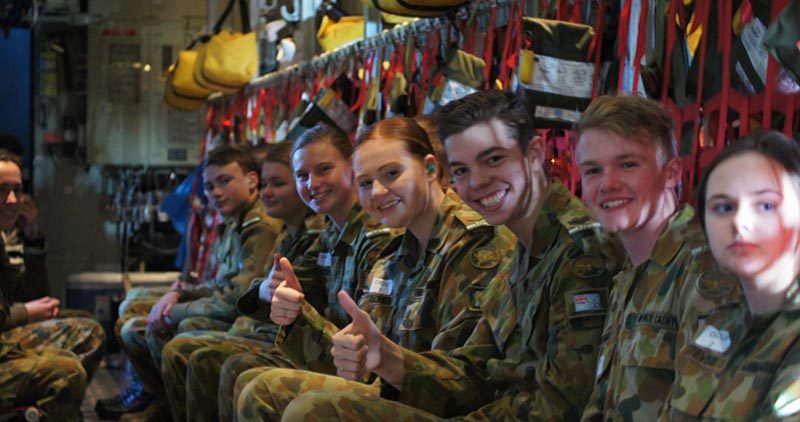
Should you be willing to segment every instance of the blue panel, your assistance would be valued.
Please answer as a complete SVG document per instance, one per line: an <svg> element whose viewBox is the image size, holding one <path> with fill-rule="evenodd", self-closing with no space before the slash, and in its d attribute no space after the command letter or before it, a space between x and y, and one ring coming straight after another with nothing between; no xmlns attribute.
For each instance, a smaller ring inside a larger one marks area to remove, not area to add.
<svg viewBox="0 0 800 422"><path fill-rule="evenodd" d="M31 81L32 77L31 58L31 30L26 28L11 28L9 38L4 38L0 31L0 86L0 131L13 133L20 139L25 147L24 163L30 163L32 139L32 105L31 107L32 93Z"/></svg>

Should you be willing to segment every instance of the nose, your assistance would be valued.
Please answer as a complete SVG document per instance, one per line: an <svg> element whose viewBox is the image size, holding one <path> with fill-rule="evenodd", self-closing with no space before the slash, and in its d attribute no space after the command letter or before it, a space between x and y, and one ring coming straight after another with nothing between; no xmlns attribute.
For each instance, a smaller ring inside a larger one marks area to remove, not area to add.
<svg viewBox="0 0 800 422"><path fill-rule="evenodd" d="M469 171L469 177L468 186L473 189L482 187L488 184L491 179L490 175L483 171Z"/></svg>
<svg viewBox="0 0 800 422"><path fill-rule="evenodd" d="M388 191L385 186L381 183L376 180L372 182L371 195L374 198L380 197L382 195L386 194Z"/></svg>
<svg viewBox="0 0 800 422"><path fill-rule="evenodd" d="M18 199L16 195L13 190L11 191L10 191L6 199L6 204L14 204L18 203Z"/></svg>
<svg viewBox="0 0 800 422"><path fill-rule="evenodd" d="M274 193L272 190L268 185L263 185L265 186L261 189L261 193L262 197L267 198L272 197Z"/></svg>
<svg viewBox="0 0 800 422"><path fill-rule="evenodd" d="M318 189L321 185L321 177L309 174L308 178L308 182L307 182L309 189L314 190Z"/></svg>
<svg viewBox="0 0 800 422"><path fill-rule="evenodd" d="M620 180L616 171L612 170L603 171L600 182L600 192L611 192L619 190L621 185Z"/></svg>
<svg viewBox="0 0 800 422"><path fill-rule="evenodd" d="M752 228L756 217L747 207L739 207L736 212L732 221L732 230L734 234L741 234L749 232Z"/></svg>

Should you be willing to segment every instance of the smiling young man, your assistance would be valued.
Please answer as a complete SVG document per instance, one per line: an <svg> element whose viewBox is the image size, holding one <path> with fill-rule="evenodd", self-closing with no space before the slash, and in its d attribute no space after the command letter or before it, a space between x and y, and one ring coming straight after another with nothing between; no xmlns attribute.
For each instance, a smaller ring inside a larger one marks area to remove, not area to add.
<svg viewBox="0 0 800 422"><path fill-rule="evenodd" d="M164 390L161 374L161 352L165 343L177 333L194 330L226 331L237 317L236 300L246 292L252 279L261 275L274 246L280 229L280 222L267 216L263 203L259 200L258 165L248 151L238 146L222 146L211 152L203 170L204 190L211 204L225 219L216 227L219 233L212 250L213 277L196 287L178 288L163 295L151 308L148 316L139 316L129 319L121 328L121 344L146 389L155 396L155 402L141 413L124 415L123 420L132 420L167 417Z"/></svg>
<svg viewBox="0 0 800 422"><path fill-rule="evenodd" d="M355 322L347 328L364 341L332 350L341 374L373 372L382 379L381 399L345 392L310 392L294 400L283 415L284 420L296 420L304 414L315 415L318 420L351 420L358 417L374 420L438 420L461 415L465 420L574 420L579 417L591 391L595 357L606 312L607 294L621 258L617 246L607 242L581 202L558 181L549 181L544 169L545 145L540 137L534 137L531 115L521 99L509 93L492 91L476 93L444 106L441 128L455 187L462 199L490 223L506 225L519 239L511 265L488 286L480 302L482 317L464 345L451 351L415 353L392 342L380 332L363 311L350 312Z"/></svg>
<svg viewBox="0 0 800 422"><path fill-rule="evenodd" d="M680 206L675 192L680 182L682 167L674 145L674 122L668 111L657 102L636 96L598 97L584 112L578 125L579 137L576 148L576 156L582 178L583 196L593 215L605 229L619 237L629 257L625 267L616 277L596 368L594 390L582 420L656 420L670 393L675 376L675 356L685 340L694 338L692 322L738 294L735 280L718 273L700 226L693 221L694 212L691 206ZM700 278L704 273L716 276Z"/></svg>

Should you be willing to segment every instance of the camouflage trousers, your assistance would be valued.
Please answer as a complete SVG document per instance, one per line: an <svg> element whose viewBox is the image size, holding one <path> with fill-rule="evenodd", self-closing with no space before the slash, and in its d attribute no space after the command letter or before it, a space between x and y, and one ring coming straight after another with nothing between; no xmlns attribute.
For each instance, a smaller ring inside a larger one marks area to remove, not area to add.
<svg viewBox="0 0 800 422"><path fill-rule="evenodd" d="M162 352L162 374L174 421L216 421L218 413L218 388L221 370L228 357L243 352L266 354L274 347L272 341L264 341L233 335L235 326L228 333L186 332L179 335L167 343ZM229 395L226 400L231 400Z"/></svg>
<svg viewBox="0 0 800 422"><path fill-rule="evenodd" d="M383 399L376 395L340 388L338 391L328 388L308 392L298 396L286 407L281 420L286 421L304 421L308 422L323 421L342 421L361 420L380 421L385 420L427 422L456 421L475 422L528 420L528 414L517 415L513 412L514 406L512 402L515 398L506 396L464 416L460 416L446 419L428 412L394 401ZM516 399L524 400L528 398L524 394ZM247 396L241 396L239 400L248 400Z"/></svg>
<svg viewBox="0 0 800 422"><path fill-rule="evenodd" d="M137 316L147 316L152 307L169 289L165 287L136 287L127 292L125 299L119 306L118 317L114 327L114 332L119 344L121 344L121 327L130 319Z"/></svg>
<svg viewBox="0 0 800 422"><path fill-rule="evenodd" d="M1 335L4 341L19 344L22 349L27 350L58 349L70 351L76 355L82 364L87 376L87 380L91 380L103 357L105 333L101 325L95 319L81 318L57 318L44 321L30 323L5 331Z"/></svg>
<svg viewBox="0 0 800 422"><path fill-rule="evenodd" d="M136 316L129 319L121 328L120 343L137 375L141 380L146 390L154 394L158 397L164 397L164 391L161 373L161 353L164 346L173 336L184 332L205 330L212 331L226 331L231 325L230 323L206 317L192 317L181 321L174 332L162 338L149 330L146 317Z"/></svg>
<svg viewBox="0 0 800 422"><path fill-rule="evenodd" d="M346 380L341 377L291 369L261 368L255 368L242 373L236 381L234 392L238 421L279 421L281 415L289 404L297 397L307 392L319 390L334 392L340 391L351 392L363 395L380 396L380 389L378 384L367 384Z"/></svg>
<svg viewBox="0 0 800 422"><path fill-rule="evenodd" d="M81 421L80 407L87 385L86 373L77 357L72 352L56 349L42 349L26 350L16 349L0 359L0 411L19 406L36 406L51 421Z"/></svg>

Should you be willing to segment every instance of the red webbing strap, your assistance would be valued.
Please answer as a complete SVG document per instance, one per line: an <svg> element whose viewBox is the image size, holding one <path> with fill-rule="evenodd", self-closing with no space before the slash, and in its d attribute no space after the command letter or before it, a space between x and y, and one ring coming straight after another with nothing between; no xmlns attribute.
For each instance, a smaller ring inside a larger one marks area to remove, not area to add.
<svg viewBox="0 0 800 422"><path fill-rule="evenodd" d="M402 58L404 53L400 42L399 41L395 44L395 48L390 60L389 68L384 77L384 83L382 87L382 95L385 102L388 102L388 98L390 94L392 82L398 71L401 71L402 65Z"/></svg>
<svg viewBox="0 0 800 422"><path fill-rule="evenodd" d="M575 23L581 24L584 22L583 15L583 4L582 0L574 0L573 4L570 18L570 22Z"/></svg>
<svg viewBox="0 0 800 422"><path fill-rule="evenodd" d="M568 4L567 0L558 0L557 7L557 15L556 19L560 21L566 21L568 16Z"/></svg>
<svg viewBox="0 0 800 422"><path fill-rule="evenodd" d="M699 112L703 99L702 97L704 81L704 65L706 57L706 53L708 37L708 16L710 5L710 0L697 0L696 7L695 26L700 25L704 29L700 43L700 53L699 58L695 57L695 60L699 60L698 85L695 104ZM693 132L693 139L698 139L700 121L699 117L695 122ZM687 33L692 32L691 28Z"/></svg>
<svg viewBox="0 0 800 422"><path fill-rule="evenodd" d="M733 16L732 9L732 2L723 0L721 10L718 14L718 20L719 24L718 28L719 32L718 40L720 40L719 48L722 53L722 85L720 94L719 115L718 128L716 142L716 147L721 149L725 142L729 103L728 103L730 88L730 63L732 36L732 20Z"/></svg>
<svg viewBox="0 0 800 422"><path fill-rule="evenodd" d="M267 143L273 142L274 132L273 124L276 98L275 91L274 89L265 90L267 94L263 105L265 118L265 139Z"/></svg>
<svg viewBox="0 0 800 422"><path fill-rule="evenodd" d="M462 24L463 28L462 28L461 32L464 36L462 49L466 52L470 54L475 54L476 41L477 35L477 19L473 19L473 21L470 25L468 20L464 20Z"/></svg>
<svg viewBox="0 0 800 422"><path fill-rule="evenodd" d="M637 37L637 45L634 59L633 68L634 72L633 77L632 92L637 94L641 69L641 60L645 52L646 38L647 40L646 31L646 27L648 11L648 0L641 0L639 18Z"/></svg>
<svg viewBox="0 0 800 422"><path fill-rule="evenodd" d="M495 25L497 13L497 6L495 2L492 2L489 22L489 26L487 31L486 42L483 49L485 65L484 70L484 79L485 83L484 90L490 90L492 86L491 83L491 69L493 61L494 47Z"/></svg>
<svg viewBox="0 0 800 422"><path fill-rule="evenodd" d="M517 13L516 8L519 2L513 0L509 2L509 18L506 26L505 39L499 65L498 78L502 85L504 90L508 90L507 83L509 78L508 75L508 61L512 50L513 38L515 30ZM520 3L519 6L523 6Z"/></svg>
<svg viewBox="0 0 800 422"><path fill-rule="evenodd" d="M431 82L429 75L431 70L436 64L436 53L438 53L440 45L440 41L439 30L435 28L427 35L426 45L427 45L423 53L420 75L422 81L421 86L421 92L418 93L417 99L417 111L422 112Z"/></svg>
<svg viewBox="0 0 800 422"><path fill-rule="evenodd" d="M592 100L598 96L600 84L599 79L602 55L602 50L605 22L605 13L606 9L609 4L609 0L602 0L599 5L597 11L595 30L595 35L589 49L589 57L586 59L589 60L594 53L594 68L593 85Z"/></svg>
<svg viewBox="0 0 800 422"><path fill-rule="evenodd" d="M768 54L768 62L764 96L763 115L762 126L768 130L772 128L772 108L773 94L776 88L776 82L778 66L774 58L771 54ZM774 22L777 17L787 4L789 0L773 0L771 10L771 22Z"/></svg>
<svg viewBox="0 0 800 422"><path fill-rule="evenodd" d="M668 8L666 21L667 23L666 46L665 44L664 68L662 74L661 94L660 100L663 104L668 97L669 84L671 76L672 56L673 51L677 36L676 31L676 16L680 0L670 0Z"/></svg>
<svg viewBox="0 0 800 422"><path fill-rule="evenodd" d="M619 67L617 93L621 94L623 92L625 68L627 55L627 45L629 30L632 0L621 0L625 3L620 14L617 38L617 56L619 60Z"/></svg>
<svg viewBox="0 0 800 422"><path fill-rule="evenodd" d="M354 104L350 107L350 111L354 113L358 112L364 104L366 100L372 78L372 73L374 61L377 54L374 49L367 52L367 57L363 63L363 77L361 82L361 86L358 97Z"/></svg>

